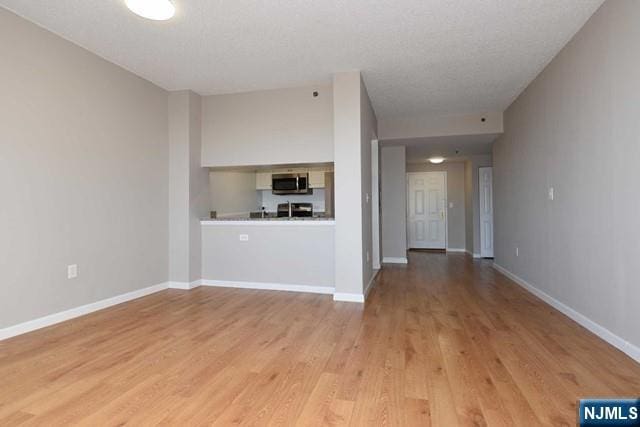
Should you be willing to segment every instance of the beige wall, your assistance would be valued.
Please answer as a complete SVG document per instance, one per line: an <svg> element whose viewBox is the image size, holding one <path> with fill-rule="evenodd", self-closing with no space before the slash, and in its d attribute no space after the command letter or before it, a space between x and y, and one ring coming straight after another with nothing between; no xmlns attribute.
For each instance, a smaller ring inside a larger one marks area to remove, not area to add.
<svg viewBox="0 0 640 427"><path fill-rule="evenodd" d="M335 191L335 282L336 294L363 295L364 287L363 279L364 264L362 255L363 249L363 220L362 167L361 80L360 72L345 72L334 75L333 85L334 95L334 141L335 161L334 165Z"/></svg>
<svg viewBox="0 0 640 427"><path fill-rule="evenodd" d="M168 105L169 115L169 259L169 277L172 282L188 283L197 280L201 277L201 248L200 219L207 216L210 204L208 169L200 167L201 143L201 97L190 91L170 92Z"/></svg>
<svg viewBox="0 0 640 427"><path fill-rule="evenodd" d="M0 216L0 328L168 281L168 191L167 92L77 46L0 8L0 98L0 192L2 199ZM78 263L79 277L70 281L66 276L66 265Z"/></svg>
<svg viewBox="0 0 640 427"><path fill-rule="evenodd" d="M201 228L200 219L208 215L210 205L209 170L201 166L202 139L201 134L202 100L199 95L189 91L189 215L190 252L189 257L190 266L189 279L192 282L202 278L202 255Z"/></svg>
<svg viewBox="0 0 640 427"><path fill-rule="evenodd" d="M361 165L362 171L361 176L362 232L363 244L361 253L363 261L363 285L366 287L370 282L374 274L373 265L373 239L372 234L373 230L372 209L372 141L377 138L377 118L372 106L364 81L361 79L360 83L361 87L360 93L361 115Z"/></svg>
<svg viewBox="0 0 640 427"><path fill-rule="evenodd" d="M491 155L477 155L475 156L471 156L470 162L471 166L471 184L472 182L471 195L472 209L471 213L472 217L471 223L473 228L472 242L473 254L479 256L481 251L480 232L480 214L479 169L481 167L489 167L493 164Z"/></svg>
<svg viewBox="0 0 640 427"><path fill-rule="evenodd" d="M217 211L218 215L246 213L260 210L259 196L256 187L256 172L234 171L211 171L209 175L211 203L211 210Z"/></svg>
<svg viewBox="0 0 640 427"><path fill-rule="evenodd" d="M202 278L206 280L224 280L232 282L252 282L307 286L334 287L334 225L323 222L307 225L301 222L279 225L272 222L254 225L243 222L237 222L231 225L223 224L205 225L201 226L203 250L203 271ZM239 241L239 234L247 234L249 241Z"/></svg>
<svg viewBox="0 0 640 427"><path fill-rule="evenodd" d="M453 203L453 208L447 207L447 221L448 237L447 248L464 250L466 237L465 232L465 162L446 162L442 164L437 165L426 163L411 163L407 164L407 172L447 172L447 195L448 203Z"/></svg>
<svg viewBox="0 0 640 427"><path fill-rule="evenodd" d="M189 93L185 91L170 93L168 101L168 113L169 121L168 130L169 152L169 235L169 280L177 282L189 282L189 242L190 238L189 229L189 180L190 176L189 169L189 134L190 130L189 121L190 112Z"/></svg>
<svg viewBox="0 0 640 427"><path fill-rule="evenodd" d="M464 174L465 200L465 245L466 251L479 258L481 249L480 236L480 218L479 214L480 210L479 203L479 168L492 166L492 155L475 155L470 157L465 161Z"/></svg>
<svg viewBox="0 0 640 427"><path fill-rule="evenodd" d="M387 258L406 258L407 254L406 197L406 148L402 146L382 146L380 156L381 190L381 199L382 257Z"/></svg>
<svg viewBox="0 0 640 427"><path fill-rule="evenodd" d="M203 98L202 134L203 138L202 162L204 166L224 166L269 165L299 163L320 163L333 161L333 92L331 86L319 86L279 89L236 94L208 96ZM318 91L318 97L313 97L313 91Z"/></svg>
<svg viewBox="0 0 640 427"><path fill-rule="evenodd" d="M376 138L377 120L359 71L336 73L333 80L335 161L334 166L334 195L336 224L335 235L335 283L337 298L362 298L373 276L373 267L371 191L372 186L371 155L372 140Z"/></svg>
<svg viewBox="0 0 640 427"><path fill-rule="evenodd" d="M558 55L509 108L505 115L505 133L494 146L495 236L496 263L518 276L536 288L613 333L634 348L640 360L639 262L640 246L639 196L640 170L637 163L640 158L640 2L633 0L617 0L606 2ZM547 196L549 187L555 187L555 200L551 201Z"/></svg>
<svg viewBox="0 0 640 427"><path fill-rule="evenodd" d="M386 140L430 137L487 134L503 133L503 112L487 112L478 114L444 115L436 116L432 115L424 116L389 118L382 118L379 123L379 139Z"/></svg>
<svg viewBox="0 0 640 427"><path fill-rule="evenodd" d="M465 248L468 253L473 254L474 252L474 237L473 228L474 224L473 217L473 166L471 161L467 160L464 164L465 209Z"/></svg>

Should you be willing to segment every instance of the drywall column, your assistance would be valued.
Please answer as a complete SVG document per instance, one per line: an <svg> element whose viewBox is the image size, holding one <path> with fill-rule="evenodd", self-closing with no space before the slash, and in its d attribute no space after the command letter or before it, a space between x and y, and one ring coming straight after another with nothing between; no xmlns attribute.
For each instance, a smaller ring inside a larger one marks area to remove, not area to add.
<svg viewBox="0 0 640 427"><path fill-rule="evenodd" d="M335 300L362 302L364 298L363 273L362 192L361 123L361 77L359 72L347 72L334 75L333 83L334 121L335 213L336 220L335 233Z"/></svg>
<svg viewBox="0 0 640 427"><path fill-rule="evenodd" d="M479 257L481 252L480 229L480 206L479 183L479 168L492 166L492 155L477 155L472 157L472 171L473 195L472 199L473 205L473 251L474 257Z"/></svg>
<svg viewBox="0 0 640 427"><path fill-rule="evenodd" d="M379 211L380 201L380 150L379 141L377 140L372 144L371 155L372 168L371 191L371 195L372 233L372 268L376 270L380 269L381 267L382 256L380 210Z"/></svg>
<svg viewBox="0 0 640 427"><path fill-rule="evenodd" d="M382 214L381 218L382 228L382 245L383 263L407 263L406 195L406 151L404 146L383 146L381 150L381 202Z"/></svg>
<svg viewBox="0 0 640 427"><path fill-rule="evenodd" d="M471 160L465 161L464 176L465 204L465 249L468 254L473 255L474 251L473 215L473 164Z"/></svg>
<svg viewBox="0 0 640 427"><path fill-rule="evenodd" d="M373 173L372 168L372 144L375 139L377 148L377 118L374 111L365 85L363 79L360 79L361 90L360 91L360 100L361 112L360 116L361 140L361 185L362 227L362 248L363 270L363 282L365 299L370 290L375 277L375 273L373 263L373 223L372 196L373 188L372 177Z"/></svg>
<svg viewBox="0 0 640 427"><path fill-rule="evenodd" d="M492 155L475 155L465 162L465 200L468 202L465 209L466 228L466 250L476 258L480 257L481 244L480 240L479 193L479 167L485 167L492 166Z"/></svg>
<svg viewBox="0 0 640 427"><path fill-rule="evenodd" d="M200 220L208 215L210 204L209 173L209 169L202 167L202 103L201 96L189 91L189 147L190 151L189 162L189 171L190 175L189 186L189 226L190 240L189 244L190 254L189 258L190 268L189 274L191 283L202 278L202 251L201 247L202 233Z"/></svg>
<svg viewBox="0 0 640 427"><path fill-rule="evenodd" d="M201 234L199 218L206 216L208 197L208 171L201 167L201 97L190 91L178 91L169 94L169 278L172 287L184 288L201 278Z"/></svg>

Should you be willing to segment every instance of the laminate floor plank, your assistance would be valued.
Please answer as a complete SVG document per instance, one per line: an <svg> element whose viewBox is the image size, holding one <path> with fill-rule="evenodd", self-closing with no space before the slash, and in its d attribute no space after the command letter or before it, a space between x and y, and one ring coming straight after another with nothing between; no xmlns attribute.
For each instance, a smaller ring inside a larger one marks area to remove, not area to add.
<svg viewBox="0 0 640 427"><path fill-rule="evenodd" d="M365 304L334 302L332 296L271 291L200 287L189 291L167 290L37 331L0 342L0 426L171 426L238 425L265 426L500 426L575 425L577 400L586 397L637 397L640 393L640 365L491 268L491 262L457 254L410 252L408 265L384 265Z"/></svg>

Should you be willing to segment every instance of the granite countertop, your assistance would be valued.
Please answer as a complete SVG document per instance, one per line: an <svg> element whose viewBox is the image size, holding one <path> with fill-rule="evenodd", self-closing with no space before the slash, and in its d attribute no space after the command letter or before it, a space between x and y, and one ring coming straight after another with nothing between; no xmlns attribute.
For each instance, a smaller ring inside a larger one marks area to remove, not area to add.
<svg viewBox="0 0 640 427"><path fill-rule="evenodd" d="M224 217L220 218L203 218L202 220L203 222L230 221L255 221L280 222L284 221L286 222L291 221L295 222L300 221L334 221L336 218L326 217L268 217L260 218L238 217Z"/></svg>

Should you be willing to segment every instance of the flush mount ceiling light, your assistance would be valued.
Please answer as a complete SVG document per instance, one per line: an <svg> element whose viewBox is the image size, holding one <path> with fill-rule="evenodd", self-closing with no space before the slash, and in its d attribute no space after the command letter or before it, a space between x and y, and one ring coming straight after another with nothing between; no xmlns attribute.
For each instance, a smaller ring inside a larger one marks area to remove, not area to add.
<svg viewBox="0 0 640 427"><path fill-rule="evenodd" d="M167 20L173 17L175 13L175 7L170 0L125 0L126 5L131 11L140 16L148 19L161 21L163 20Z"/></svg>
<svg viewBox="0 0 640 427"><path fill-rule="evenodd" d="M444 158L442 157L433 157L428 159L430 163L435 164L439 164L444 162Z"/></svg>

